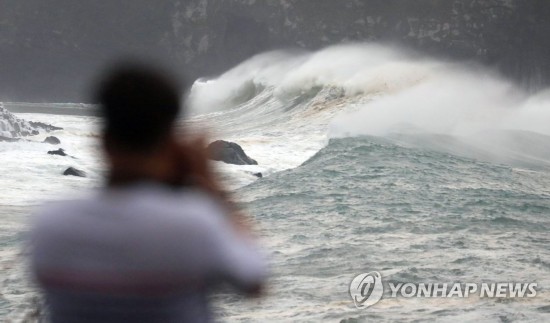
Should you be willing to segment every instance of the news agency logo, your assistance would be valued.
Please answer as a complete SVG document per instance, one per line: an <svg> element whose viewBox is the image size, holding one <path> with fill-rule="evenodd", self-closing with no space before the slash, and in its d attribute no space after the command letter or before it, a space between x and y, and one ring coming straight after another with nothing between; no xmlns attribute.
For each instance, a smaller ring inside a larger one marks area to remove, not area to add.
<svg viewBox="0 0 550 323"><path fill-rule="evenodd" d="M512 282L496 283L397 283L388 282L389 292L386 298L394 298L398 297L409 298L450 298L454 297L461 298L466 298L472 295L476 295L482 298L532 298L537 296L537 283L516 283ZM358 309L364 309L374 305L382 299L384 292L384 284L380 272L362 273L355 277L350 284L349 289L350 295Z"/></svg>
<svg viewBox="0 0 550 323"><path fill-rule="evenodd" d="M381 275L379 272L372 272L358 275L353 280L350 285L349 291L355 305L359 309L363 309L373 305L377 303L382 297L384 292Z"/></svg>

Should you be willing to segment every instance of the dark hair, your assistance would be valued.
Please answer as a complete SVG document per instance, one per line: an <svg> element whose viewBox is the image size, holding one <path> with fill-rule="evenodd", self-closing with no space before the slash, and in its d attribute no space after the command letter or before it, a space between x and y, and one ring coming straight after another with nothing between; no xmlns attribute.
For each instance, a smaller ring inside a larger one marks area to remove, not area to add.
<svg viewBox="0 0 550 323"><path fill-rule="evenodd" d="M104 119L104 127L103 132L108 144L119 150L141 153L146 153L151 151L170 134L180 109L180 94L183 90L178 83L157 69L138 64L124 64L111 69L100 82L95 93L95 100L100 106L100 112Z"/></svg>

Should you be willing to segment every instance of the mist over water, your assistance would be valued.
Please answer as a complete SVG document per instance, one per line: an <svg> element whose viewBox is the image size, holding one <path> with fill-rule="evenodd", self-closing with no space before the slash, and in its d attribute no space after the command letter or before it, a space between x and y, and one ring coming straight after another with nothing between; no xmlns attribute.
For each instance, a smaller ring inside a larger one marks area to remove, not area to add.
<svg viewBox="0 0 550 323"><path fill-rule="evenodd" d="M233 108L251 99L266 88L272 88L274 96L281 100L295 98L325 88L336 88L342 90L342 95L348 98L363 97L374 99L356 112L336 119L331 126L331 136L356 135L366 134L381 135L398 131L416 130L432 133L455 135L469 135L478 131L513 129L531 131L549 135L550 131L548 124L550 120L550 93L527 94L510 81L499 78L497 74L480 67L416 57L403 51L379 45L364 45L356 44L331 47L312 53L278 51L261 54L252 58L214 79L202 79L196 82L191 92L189 101L195 113L213 112Z"/></svg>
<svg viewBox="0 0 550 323"><path fill-rule="evenodd" d="M245 90L252 88L260 91L266 87L274 89L274 95L282 100L310 93L321 88L336 87L344 89L347 95L366 94L372 94L386 89L382 88L382 69L399 69L401 63L399 59L402 55L395 51L378 45L341 45L327 48L313 53L290 51L281 51L269 52L258 55L244 62L215 79L209 80L199 80L192 89L190 97L190 103L196 111L209 112L228 107L216 103L221 102L234 102L235 98L240 98ZM397 86L402 85L397 81L390 86Z"/></svg>
<svg viewBox="0 0 550 323"><path fill-rule="evenodd" d="M515 85L484 71L475 71L470 68L457 65L441 65L434 68L414 67L422 76L417 77L418 82L398 91L372 102L359 111L339 118L332 123L331 132L333 136L366 134L381 135L399 131L414 130L431 133L465 136L488 130L521 130L537 132L543 134L550 134L548 123L550 119L548 94L529 95L517 89ZM401 66L402 70L407 74L407 67Z"/></svg>
<svg viewBox="0 0 550 323"><path fill-rule="evenodd" d="M413 127L426 132L457 135L468 135L482 130L499 129L518 129L550 134L550 129L547 125L550 120L550 97L549 93L529 94L519 89L512 82L499 78L497 74L479 67L415 57L415 55L378 45L363 45L357 44L330 47L313 53L286 52L282 51L264 53L254 57L214 79L197 81L191 92L190 103L196 113L212 112L234 107L239 104L238 99L246 101L267 87L273 88L275 96L282 100L306 94L315 89L330 87L342 89L345 96L381 97L356 113L340 118L334 122L331 131L332 136L370 134L380 135Z"/></svg>
<svg viewBox="0 0 550 323"><path fill-rule="evenodd" d="M312 110L311 106L320 93L325 92L323 111L332 110L334 118L328 122L327 138L338 138L368 135L383 136L430 134L451 137L470 148L455 147L454 153L468 153L476 149L475 157L499 156L508 154L510 147L525 149L513 153L532 155L550 165L547 143L540 147L544 136L550 135L550 96L549 92L528 93L489 70L478 66L440 61L419 56L400 49L371 44L351 44L330 47L313 53L276 51L261 54L246 61L215 79L196 81L188 101L195 114L229 110L243 106L262 95L266 95L277 104L267 107L270 111L269 118L278 113L296 108L296 101L309 106L310 118L302 120L303 125L314 121L319 108ZM531 141L521 147L516 144L518 140ZM529 138L529 133L537 133ZM432 147L438 148L437 142Z"/></svg>

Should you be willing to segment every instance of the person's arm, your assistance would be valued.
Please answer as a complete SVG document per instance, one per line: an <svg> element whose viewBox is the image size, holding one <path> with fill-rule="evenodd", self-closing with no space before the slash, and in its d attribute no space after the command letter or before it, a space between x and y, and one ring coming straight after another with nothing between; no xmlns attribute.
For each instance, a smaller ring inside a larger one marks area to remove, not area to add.
<svg viewBox="0 0 550 323"><path fill-rule="evenodd" d="M214 271L220 278L228 282L238 289L250 295L258 295L268 275L267 262L264 255L261 252L251 234L248 233L242 229L238 230L232 221L235 221L218 210L210 219L207 228L212 258L211 264Z"/></svg>

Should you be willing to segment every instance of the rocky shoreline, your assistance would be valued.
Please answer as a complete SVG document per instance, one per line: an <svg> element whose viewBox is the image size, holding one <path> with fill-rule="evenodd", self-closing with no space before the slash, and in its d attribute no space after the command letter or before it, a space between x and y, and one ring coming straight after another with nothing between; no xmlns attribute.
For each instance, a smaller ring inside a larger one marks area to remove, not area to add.
<svg viewBox="0 0 550 323"><path fill-rule="evenodd" d="M0 141L17 141L24 137L39 135L41 131L49 132L53 131L62 130L62 128L40 122L27 121L16 116L5 108L1 102L0 105Z"/></svg>
<svg viewBox="0 0 550 323"><path fill-rule="evenodd" d="M35 136L45 132L46 133L62 130L63 128L40 122L27 121L16 116L8 110L0 102L0 142L18 142L22 140L26 137ZM206 148L209 159L235 165L258 165L257 161L248 156L240 145L236 143L222 140L218 140L209 144ZM61 174L68 176L87 177L86 172L73 167L69 167ZM67 154L63 148L57 148L59 149L47 151L47 154L53 156L69 157L76 158ZM58 145L62 143L59 138L50 135L43 140L43 144ZM258 178L262 178L263 174L258 172L249 173Z"/></svg>

